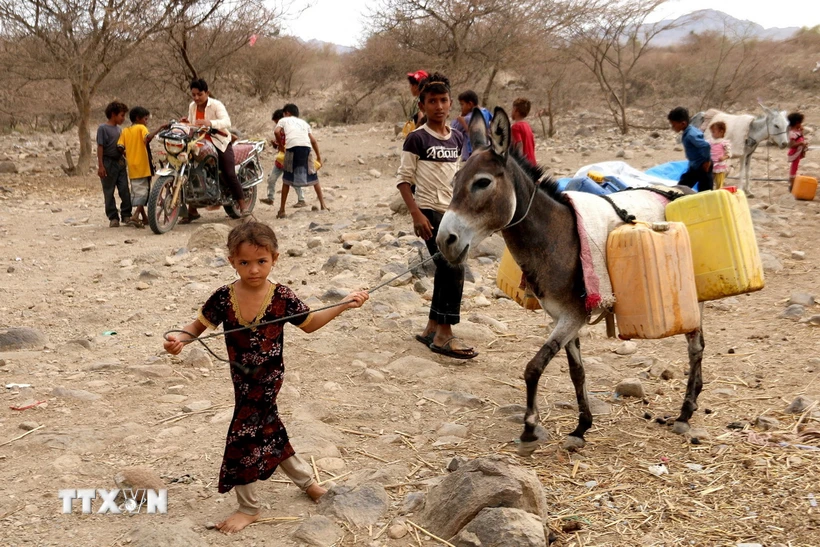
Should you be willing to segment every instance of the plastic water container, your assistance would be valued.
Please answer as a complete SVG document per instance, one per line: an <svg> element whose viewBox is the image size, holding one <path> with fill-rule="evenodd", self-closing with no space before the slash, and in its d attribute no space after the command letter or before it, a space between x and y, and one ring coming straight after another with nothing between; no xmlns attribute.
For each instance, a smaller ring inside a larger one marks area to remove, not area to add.
<svg viewBox="0 0 820 547"><path fill-rule="evenodd" d="M522 288L522 271L507 248L505 248L497 273L496 286L521 306L529 310L536 310L541 308L540 304L536 297L530 293L526 288Z"/></svg>
<svg viewBox="0 0 820 547"><path fill-rule="evenodd" d="M689 236L686 228L682 223L670 222L626 224L612 231L607 239L607 265L616 301L614 309L620 339L656 339L693 331L700 326L700 317Z"/></svg>
<svg viewBox="0 0 820 547"><path fill-rule="evenodd" d="M688 229L691 242L695 276L700 302L761 290L764 286L764 276L750 212L745 194L733 186L722 189L679 198L666 206L666 220L683 222Z"/></svg>
<svg viewBox="0 0 820 547"><path fill-rule="evenodd" d="M792 193L797 200L813 200L817 191L818 183L816 178L805 176L796 176L792 188Z"/></svg>
<svg viewBox="0 0 820 547"><path fill-rule="evenodd" d="M568 191L578 191L590 193L598 195L606 195L623 190L626 187L616 179L612 180L609 176L602 178L603 182L599 183L588 177L582 177L571 179L564 190Z"/></svg>

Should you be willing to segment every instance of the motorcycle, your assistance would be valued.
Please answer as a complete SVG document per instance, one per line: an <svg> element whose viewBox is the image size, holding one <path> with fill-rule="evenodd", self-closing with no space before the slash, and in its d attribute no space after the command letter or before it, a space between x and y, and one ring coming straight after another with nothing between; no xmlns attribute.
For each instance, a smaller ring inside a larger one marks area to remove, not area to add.
<svg viewBox="0 0 820 547"><path fill-rule="evenodd" d="M241 212L226 183L220 176L217 149L206 135L226 135L212 128L192 126L172 120L168 128L159 133L158 137L166 152L167 165L158 170L149 195L147 209L150 227L155 234L163 234L173 229L180 217L183 206L207 207L222 206L227 214L234 219L240 218ZM264 178L260 157L265 145L264 141L241 140L233 143L237 177L243 189L243 195L249 211L253 210L257 197L257 186Z"/></svg>

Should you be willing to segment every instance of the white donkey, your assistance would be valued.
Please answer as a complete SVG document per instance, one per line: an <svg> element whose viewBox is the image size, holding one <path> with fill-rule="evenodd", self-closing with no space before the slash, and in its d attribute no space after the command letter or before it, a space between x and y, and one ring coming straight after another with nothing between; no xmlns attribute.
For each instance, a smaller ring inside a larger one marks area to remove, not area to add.
<svg viewBox="0 0 820 547"><path fill-rule="evenodd" d="M759 104L765 113L757 118L751 115L733 115L714 109L710 109L705 112L700 112L691 118L691 124L703 131L707 139L711 139L708 127L717 120L725 123L727 128L725 137L731 142L732 157L740 159L740 173L741 187L747 195L752 196L750 181L750 164L751 156L761 142L769 141L783 149L788 145L788 122L785 111L778 111Z"/></svg>

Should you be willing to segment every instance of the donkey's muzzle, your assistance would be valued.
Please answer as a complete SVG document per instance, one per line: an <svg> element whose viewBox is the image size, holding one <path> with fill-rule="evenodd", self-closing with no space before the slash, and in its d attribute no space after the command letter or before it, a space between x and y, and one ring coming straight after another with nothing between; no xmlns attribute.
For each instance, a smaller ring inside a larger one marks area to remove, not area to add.
<svg viewBox="0 0 820 547"><path fill-rule="evenodd" d="M461 220L458 216L450 211L447 211L443 217L437 233L436 244L443 257L452 264L462 264L466 259L473 236L472 232Z"/></svg>

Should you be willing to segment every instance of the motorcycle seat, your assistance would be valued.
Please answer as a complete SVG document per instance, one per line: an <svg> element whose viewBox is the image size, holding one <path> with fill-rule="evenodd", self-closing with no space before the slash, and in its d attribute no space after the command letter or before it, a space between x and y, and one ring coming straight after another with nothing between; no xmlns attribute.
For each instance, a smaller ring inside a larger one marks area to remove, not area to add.
<svg viewBox="0 0 820 547"><path fill-rule="evenodd" d="M239 165L246 160L247 160L255 148L254 145L241 143L242 144L234 144L233 148L235 160L235 164Z"/></svg>

